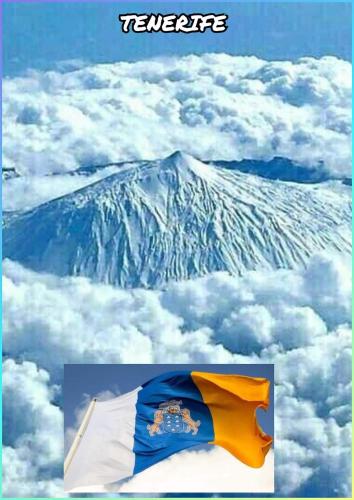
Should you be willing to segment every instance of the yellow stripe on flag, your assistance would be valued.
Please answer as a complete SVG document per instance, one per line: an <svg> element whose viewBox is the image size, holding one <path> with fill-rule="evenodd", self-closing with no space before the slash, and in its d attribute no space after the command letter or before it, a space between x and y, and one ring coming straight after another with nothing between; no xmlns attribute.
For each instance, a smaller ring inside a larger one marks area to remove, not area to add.
<svg viewBox="0 0 354 500"><path fill-rule="evenodd" d="M260 407L266 409L269 404L269 396L270 382L266 379L235 375L216 374L203 372L192 372L191 375L194 382L200 391L204 401L210 409L214 427L214 441L210 443L222 446L244 463L252 467L261 467L264 463L265 457L272 444L272 437L264 433L258 424L256 416L256 409Z"/></svg>

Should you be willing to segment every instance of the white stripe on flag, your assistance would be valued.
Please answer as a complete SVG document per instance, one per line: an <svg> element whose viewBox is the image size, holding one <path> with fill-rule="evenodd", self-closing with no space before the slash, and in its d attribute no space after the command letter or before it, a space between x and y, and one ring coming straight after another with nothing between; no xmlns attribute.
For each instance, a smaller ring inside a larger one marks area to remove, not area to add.
<svg viewBox="0 0 354 500"><path fill-rule="evenodd" d="M64 488L66 492L75 488L96 485L102 485L128 477L133 474L135 462L135 456L133 452L136 414L136 405L138 393L141 389L141 386L133 391L117 398L103 402L96 402L86 428L64 476Z"/></svg>

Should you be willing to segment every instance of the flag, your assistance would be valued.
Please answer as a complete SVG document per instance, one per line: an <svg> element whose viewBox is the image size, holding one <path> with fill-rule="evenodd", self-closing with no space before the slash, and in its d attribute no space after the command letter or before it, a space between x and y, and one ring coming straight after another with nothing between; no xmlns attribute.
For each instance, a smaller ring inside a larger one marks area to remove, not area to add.
<svg viewBox="0 0 354 500"><path fill-rule="evenodd" d="M199 444L208 443L222 446L236 458L252 467L261 467L272 444L272 438L263 432L257 422L256 408L268 409L270 384L267 379L242 376L189 371L177 371L165 373L149 381L131 392L108 401L92 402L65 463L64 483L66 491L87 486L108 484L126 478L138 473L175 453Z"/></svg>

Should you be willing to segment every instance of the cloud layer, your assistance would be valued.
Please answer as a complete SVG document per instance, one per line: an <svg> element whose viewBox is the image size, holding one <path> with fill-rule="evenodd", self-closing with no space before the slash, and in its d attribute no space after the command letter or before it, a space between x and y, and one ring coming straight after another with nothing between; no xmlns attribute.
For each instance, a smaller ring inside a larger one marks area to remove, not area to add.
<svg viewBox="0 0 354 500"><path fill-rule="evenodd" d="M333 57L302 58L294 62L287 61L269 62L252 57L237 57L224 54L206 54L201 56L192 55L179 58L165 58L131 63L121 62L113 64L87 65L75 70L51 71L46 72L30 71L25 76L5 79L3 86L3 142L4 166L16 168L21 174L67 171L83 165L101 164L121 160L162 158L178 149L207 160L216 159L269 158L279 155L310 164L322 160L330 171L350 175L351 163L351 64Z"/></svg>
<svg viewBox="0 0 354 500"><path fill-rule="evenodd" d="M61 414L55 403L58 386L62 383L62 363L129 363L240 363L276 363L276 490L278 495L301 495L302 489L312 488L318 496L345 496L350 494L350 472L351 330L351 293L350 262L343 257L318 255L312 259L306 271L287 271L249 272L243 278L232 277L224 273L216 273L200 279L173 284L164 292L140 290L122 290L103 285L95 285L83 278L60 279L53 276L37 274L7 260L4 265L4 351L15 361L5 360L5 368L18 381L12 385L9 377L8 386L12 399L22 401L21 408L26 406L31 394L36 397L29 412L19 412L9 403L5 404L5 422L16 419L17 425L7 444L10 464L5 469L5 495L10 493L16 474L26 479L23 485L25 493L42 470L33 450L27 446L29 436L36 440L43 426L52 431L54 449L43 447L43 455L52 466L47 472L50 487L56 489L60 483L62 459L57 438L62 436ZM24 469L27 464L34 464L29 473ZM22 377L29 386L23 391ZM32 415L38 412L40 423Z"/></svg>
<svg viewBox="0 0 354 500"><path fill-rule="evenodd" d="M60 478L62 469L63 441L62 437L63 415L55 400L58 395L60 388L50 383L50 377L48 372L37 367L35 363L29 362L18 363L12 359L6 359L3 364L3 397L5 403L3 417L3 494L10 497L61 496L62 486Z"/></svg>
<svg viewBox="0 0 354 500"><path fill-rule="evenodd" d="M214 447L208 451L191 451L179 453L160 463L144 471L123 484L118 491L113 484L108 491L117 491L121 493L172 492L190 493L215 492L248 492L253 493L260 492L265 493L274 491L273 479L274 475L274 456L271 450L267 456L264 466L259 469L253 469L235 460L233 456L221 447Z"/></svg>

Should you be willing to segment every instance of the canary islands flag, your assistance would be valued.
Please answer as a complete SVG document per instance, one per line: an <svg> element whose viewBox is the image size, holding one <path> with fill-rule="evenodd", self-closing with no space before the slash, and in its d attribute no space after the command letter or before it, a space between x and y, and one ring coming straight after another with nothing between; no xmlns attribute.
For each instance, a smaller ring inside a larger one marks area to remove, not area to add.
<svg viewBox="0 0 354 500"><path fill-rule="evenodd" d="M162 374L129 393L108 401L100 402L92 402L65 462L64 471L65 490L69 491L74 489L115 482L138 473L177 452L202 443L208 443L221 446L230 452L235 458L252 467L261 467L272 444L272 438L264 433L256 421L256 408L268 409L270 384L267 379L242 376L189 371L176 371Z"/></svg>

